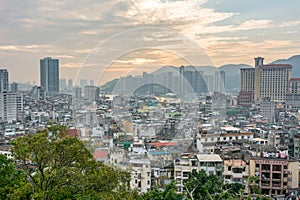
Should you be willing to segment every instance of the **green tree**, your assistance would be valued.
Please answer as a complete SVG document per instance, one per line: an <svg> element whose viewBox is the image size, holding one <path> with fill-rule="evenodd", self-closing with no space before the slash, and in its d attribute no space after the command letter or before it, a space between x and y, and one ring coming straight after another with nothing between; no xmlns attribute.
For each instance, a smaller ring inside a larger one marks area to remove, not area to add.
<svg viewBox="0 0 300 200"><path fill-rule="evenodd" d="M192 200L196 199L203 200L209 199L212 200L217 199L215 200L228 199L238 199L238 197L243 189L243 185L235 183L236 184L224 184L220 178L212 174L208 175L202 170L198 172L194 169L189 175L189 177L187 181L186 180L184 184L185 190L185 195L187 199L192 199Z"/></svg>
<svg viewBox="0 0 300 200"><path fill-rule="evenodd" d="M249 189L250 189L250 194L261 194L262 191L261 190L259 187L259 185L258 185L260 180L259 177L255 176L251 176L249 177L248 177L247 181Z"/></svg>
<svg viewBox="0 0 300 200"><path fill-rule="evenodd" d="M181 194L177 194L177 189L175 183L176 182L173 182L167 185L166 186L164 190L160 190L156 187L149 192L146 193L142 195L142 199L147 200L179 200L183 199L183 196Z"/></svg>
<svg viewBox="0 0 300 200"><path fill-rule="evenodd" d="M121 199L125 198L132 199L135 197L136 193L132 192L128 189L128 184L130 176L127 172L124 172L96 162L91 154L85 147L81 141L74 137L70 137L66 136L64 127L51 127L51 129L43 131L37 134L16 138L13 143L14 146L12 150L16 160L20 161L20 168L29 179L31 186L31 198L36 199Z"/></svg>
<svg viewBox="0 0 300 200"><path fill-rule="evenodd" d="M0 154L0 199L27 199L29 196L29 186L30 186L27 181L26 178L22 172L16 169L15 163L11 160L8 160L5 155Z"/></svg>

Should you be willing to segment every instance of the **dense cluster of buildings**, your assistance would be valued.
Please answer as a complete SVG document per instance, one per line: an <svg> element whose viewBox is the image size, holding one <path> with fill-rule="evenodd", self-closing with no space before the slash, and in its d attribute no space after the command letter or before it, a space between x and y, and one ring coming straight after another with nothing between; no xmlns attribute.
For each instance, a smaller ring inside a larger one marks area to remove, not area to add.
<svg viewBox="0 0 300 200"><path fill-rule="evenodd" d="M127 82L127 78L121 78L115 89L120 93L110 94L103 93L92 81L81 80L79 86L73 87L73 82L63 79L59 80L59 63L57 59L45 58L41 60L41 86L35 86L29 91L18 92L15 84L8 89L8 74L6 70L0 70L0 113L1 117L0 130L0 153L12 158L9 149L10 140L18 136L36 132L52 124L58 124L67 126L71 135L87 141L95 159L99 162L130 171L131 175L130 186L142 193L151 190L154 186L162 189L174 180L179 194L185 190L184 184L190 172L203 170L208 174L213 174L219 177L226 183L239 183L243 185L245 194L253 194L256 186L264 194L279 199L299 197L300 175L300 113L298 109L300 97L300 79L291 77L292 66L287 64L263 64L263 58L255 58L255 68L241 68L241 89L238 96L223 93L225 75L223 71L214 74L214 87L208 89L208 78L201 72L189 70L182 66L171 73L167 72L156 76L144 73L139 82ZM192 98L184 98L189 93L188 86L193 93Z"/></svg>

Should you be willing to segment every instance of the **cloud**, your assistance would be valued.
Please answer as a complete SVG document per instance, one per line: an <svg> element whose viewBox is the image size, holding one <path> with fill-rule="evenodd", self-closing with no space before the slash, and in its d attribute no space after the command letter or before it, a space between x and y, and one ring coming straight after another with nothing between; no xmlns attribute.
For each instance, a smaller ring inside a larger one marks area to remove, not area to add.
<svg viewBox="0 0 300 200"><path fill-rule="evenodd" d="M19 52L17 51L26 52L36 53L40 50L38 49L48 48L51 46L49 45L22 45L24 46L18 45L2 45L1 47L0 45L0 50L7 51Z"/></svg>
<svg viewBox="0 0 300 200"><path fill-rule="evenodd" d="M252 13L244 12L236 6L232 10L230 5L225 9L221 7L208 7L209 0L112 0L108 1L90 0L79 0L75 2L71 0L43 0L35 1L31 0L25 1L11 0L9 1L1 1L0 14L0 51L7 54L0 56L3 63L15 66L26 65L29 71L37 72L37 64L40 57L46 56L59 57L62 68L80 68L84 59L88 58L87 66L94 65L105 67L115 59L114 66L118 67L128 65L138 66L145 65L153 66L173 64L178 65L189 62L197 64L204 60L209 60L207 53L211 56L217 64L233 61L240 62L251 57L251 63L253 55L262 54L264 50L279 57L298 50L299 41L292 42L299 31L295 29L300 25L300 20L291 15L280 19L264 13L274 12L271 7L257 1L265 9L257 10ZM18 59L11 59L9 53L13 57L18 54ZM143 48L154 48L145 52ZM99 48L93 49L101 43ZM111 40L107 44L105 40ZM246 5L242 3L238 6ZM63 75L68 76L68 72ZM17 70L14 74L18 74Z"/></svg>
<svg viewBox="0 0 300 200"><path fill-rule="evenodd" d="M281 27L289 27L296 26L300 24L300 20L296 20L292 21L287 21L283 22L280 24L278 25Z"/></svg>
<svg viewBox="0 0 300 200"><path fill-rule="evenodd" d="M115 60L112 62L119 63L128 64L135 65L139 65L147 63L152 63L156 61L152 59L140 58L133 58L135 59L127 60Z"/></svg>

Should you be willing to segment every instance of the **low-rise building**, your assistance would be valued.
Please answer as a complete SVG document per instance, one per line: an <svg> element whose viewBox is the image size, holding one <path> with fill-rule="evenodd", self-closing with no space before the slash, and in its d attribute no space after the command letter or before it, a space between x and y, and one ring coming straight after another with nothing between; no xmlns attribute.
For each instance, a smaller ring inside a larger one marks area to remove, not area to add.
<svg viewBox="0 0 300 200"><path fill-rule="evenodd" d="M150 191L151 189L151 172L150 161L149 159L145 157L146 158L135 158L130 160L129 162L131 170L131 176L130 185L131 189L136 189L141 193L145 193Z"/></svg>
<svg viewBox="0 0 300 200"><path fill-rule="evenodd" d="M259 177L259 181L258 186L262 189L262 194L271 195L282 195L289 194L292 192L297 193L299 188L299 162L295 160L291 160L279 158L257 157L250 159L250 165L249 176L255 176Z"/></svg>
<svg viewBox="0 0 300 200"><path fill-rule="evenodd" d="M213 174L220 177L222 176L223 168L223 161L219 155L215 154L199 154L183 153L179 158L175 159L174 164L174 175L178 190L179 193L182 193L184 189L184 181L188 179L189 173L190 173L194 170L199 171L204 170L208 175Z"/></svg>

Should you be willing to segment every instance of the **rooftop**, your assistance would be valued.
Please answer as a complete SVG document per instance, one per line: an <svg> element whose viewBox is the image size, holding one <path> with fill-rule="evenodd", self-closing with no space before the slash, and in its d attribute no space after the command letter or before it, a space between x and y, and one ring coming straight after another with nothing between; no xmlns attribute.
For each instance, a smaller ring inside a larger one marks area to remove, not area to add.
<svg viewBox="0 0 300 200"><path fill-rule="evenodd" d="M292 67L292 65L288 64L265 64L267 65L263 65L263 67Z"/></svg>
<svg viewBox="0 0 300 200"><path fill-rule="evenodd" d="M197 154L197 159L198 157L199 162L222 162L222 160L220 156L221 155L213 154Z"/></svg>

